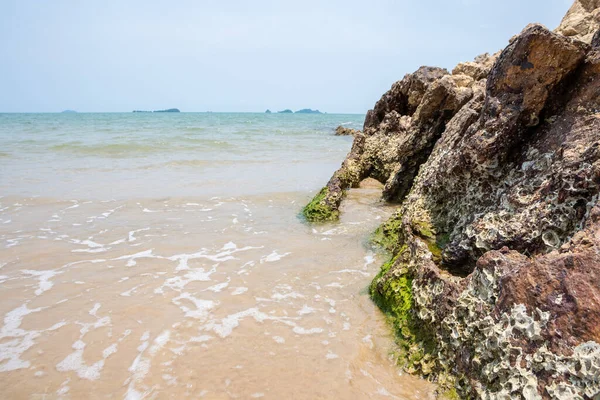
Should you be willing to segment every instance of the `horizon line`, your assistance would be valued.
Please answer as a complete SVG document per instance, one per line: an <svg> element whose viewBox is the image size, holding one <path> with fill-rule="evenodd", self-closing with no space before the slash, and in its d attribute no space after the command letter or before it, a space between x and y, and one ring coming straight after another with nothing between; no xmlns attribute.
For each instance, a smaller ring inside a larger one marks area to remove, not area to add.
<svg viewBox="0 0 600 400"><path fill-rule="evenodd" d="M218 114L288 114L315 115L365 115L367 112L325 112L313 113L283 112L274 111L270 113L263 111L193 111L165 112L146 111L134 112L139 110L125 111L86 111L65 110L61 111L0 111L0 114L107 114L112 113L117 114L160 114L203 113L207 114L211 113Z"/></svg>

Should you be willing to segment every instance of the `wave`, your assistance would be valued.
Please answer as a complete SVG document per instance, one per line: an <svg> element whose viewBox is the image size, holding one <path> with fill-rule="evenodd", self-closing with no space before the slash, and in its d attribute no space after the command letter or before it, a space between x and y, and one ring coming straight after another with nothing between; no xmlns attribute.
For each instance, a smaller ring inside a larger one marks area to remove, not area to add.
<svg viewBox="0 0 600 400"><path fill-rule="evenodd" d="M215 140L183 138L180 137L167 140L139 142L113 143L94 143L72 142L59 144L51 146L50 150L55 151L88 156L92 155L110 157L127 157L151 154L193 150L198 151L208 151L227 150L236 146L225 141Z"/></svg>

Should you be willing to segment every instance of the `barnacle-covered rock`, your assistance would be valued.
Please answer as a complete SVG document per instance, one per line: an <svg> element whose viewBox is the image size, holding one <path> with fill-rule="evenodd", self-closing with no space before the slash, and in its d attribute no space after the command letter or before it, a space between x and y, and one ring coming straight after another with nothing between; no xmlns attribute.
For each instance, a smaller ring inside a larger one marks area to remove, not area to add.
<svg viewBox="0 0 600 400"><path fill-rule="evenodd" d="M600 399L600 47L600 33L594 37L597 2L579 0L570 12L581 7L587 12L578 23L572 14L555 33L537 24L527 26L501 53L458 65L450 75L444 70L424 67L395 84L366 116L364 132L356 136L352 151L321 194L322 203L336 213L345 190L369 176L384 184L383 199L400 203L396 213L375 232L372 241L392 254L370 287L371 296L389 318L397 334L402 364L407 371L421 374L440 383L442 387L455 387L460 396L487 399Z"/></svg>

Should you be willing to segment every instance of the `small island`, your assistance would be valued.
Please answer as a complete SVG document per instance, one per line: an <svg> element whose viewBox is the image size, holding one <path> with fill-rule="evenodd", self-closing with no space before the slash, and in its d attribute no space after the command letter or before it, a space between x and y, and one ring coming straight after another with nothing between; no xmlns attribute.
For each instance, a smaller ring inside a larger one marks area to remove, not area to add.
<svg viewBox="0 0 600 400"><path fill-rule="evenodd" d="M286 110L278 111L278 113L282 113L289 114L293 113L293 111L289 109L284 109Z"/></svg>
<svg viewBox="0 0 600 400"><path fill-rule="evenodd" d="M68 109L61 112L62 113L77 113L77 111Z"/></svg>
<svg viewBox="0 0 600 400"><path fill-rule="evenodd" d="M133 113L179 113L180 111L179 109L175 108L170 108L172 109L158 110L153 111L139 110L134 110Z"/></svg>
<svg viewBox="0 0 600 400"><path fill-rule="evenodd" d="M297 111L294 113L305 114L323 114L318 110L306 109L302 109Z"/></svg>
<svg viewBox="0 0 600 400"><path fill-rule="evenodd" d="M272 113L270 109L268 109L264 112L267 114L271 114Z"/></svg>

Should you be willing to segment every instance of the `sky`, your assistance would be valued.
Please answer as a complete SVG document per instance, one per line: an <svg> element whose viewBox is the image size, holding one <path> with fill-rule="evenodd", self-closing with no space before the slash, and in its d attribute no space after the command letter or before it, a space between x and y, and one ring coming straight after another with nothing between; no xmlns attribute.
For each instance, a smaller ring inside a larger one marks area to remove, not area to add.
<svg viewBox="0 0 600 400"><path fill-rule="evenodd" d="M274 0L105 0L101 1L61 0L0 0L0 112L58 112L69 108L82 112L128 112L135 109L150 110L176 107L184 111L242 112L310 108L332 113L365 113L393 83L422 65L442 66L450 70L459 62L471 60L478 54L500 50L530 22L539 22L554 30L571 4L571 0L410 0L304 0L300 1Z"/></svg>

